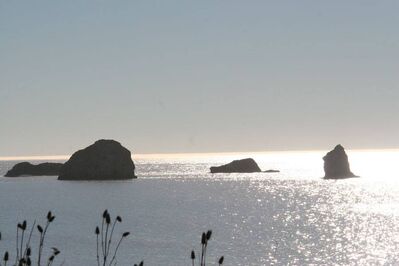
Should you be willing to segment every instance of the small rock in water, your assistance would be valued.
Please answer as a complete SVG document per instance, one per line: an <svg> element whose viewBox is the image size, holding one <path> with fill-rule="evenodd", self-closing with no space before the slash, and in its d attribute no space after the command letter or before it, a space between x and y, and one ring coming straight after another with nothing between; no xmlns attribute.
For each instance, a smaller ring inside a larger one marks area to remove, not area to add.
<svg viewBox="0 0 399 266"><path fill-rule="evenodd" d="M347 154L346 154L345 150L341 145L337 145L333 150L329 152L323 157L324 163L325 179L340 179L352 177L358 177L355 175L351 172Z"/></svg>
<svg viewBox="0 0 399 266"><path fill-rule="evenodd" d="M272 169L264 171L266 173L278 173L281 171L277 170Z"/></svg>
<svg viewBox="0 0 399 266"><path fill-rule="evenodd" d="M8 177L30 176L56 176L58 175L63 164L61 163L43 163L36 165L34 165L28 162L22 162L13 166L13 168L7 172L5 176Z"/></svg>
<svg viewBox="0 0 399 266"><path fill-rule="evenodd" d="M261 172L261 170L255 161L251 158L245 158L247 159L235 160L228 164L216 167L211 167L210 169L211 173L248 173Z"/></svg>

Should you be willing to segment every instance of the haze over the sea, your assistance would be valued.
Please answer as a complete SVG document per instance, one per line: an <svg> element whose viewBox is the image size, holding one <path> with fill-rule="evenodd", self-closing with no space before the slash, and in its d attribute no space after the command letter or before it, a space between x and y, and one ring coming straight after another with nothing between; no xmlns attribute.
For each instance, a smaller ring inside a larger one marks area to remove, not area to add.
<svg viewBox="0 0 399 266"><path fill-rule="evenodd" d="M113 1L49 1L1 1L0 6L0 128L0 157L69 154L102 138L115 138L135 153L237 152L242 151L289 150L327 150L339 143L350 149L399 148L399 126L397 122L399 91L399 27L399 1Z"/></svg>

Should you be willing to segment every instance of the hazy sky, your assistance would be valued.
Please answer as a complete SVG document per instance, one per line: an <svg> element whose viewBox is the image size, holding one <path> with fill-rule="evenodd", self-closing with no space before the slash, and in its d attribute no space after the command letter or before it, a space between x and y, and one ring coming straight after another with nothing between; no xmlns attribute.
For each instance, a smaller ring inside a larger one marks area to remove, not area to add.
<svg viewBox="0 0 399 266"><path fill-rule="evenodd" d="M399 148L399 1L338 1L276 1L236 1L232 0L170 1L10 1L0 0L0 156L69 154L101 138L114 138L136 153L239 151L310 149L328 149L340 142L350 148Z"/></svg>

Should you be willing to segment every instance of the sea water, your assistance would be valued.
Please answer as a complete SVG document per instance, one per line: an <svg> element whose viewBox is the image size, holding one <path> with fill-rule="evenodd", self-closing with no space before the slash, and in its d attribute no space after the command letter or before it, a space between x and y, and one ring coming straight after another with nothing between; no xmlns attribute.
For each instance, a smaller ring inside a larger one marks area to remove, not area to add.
<svg viewBox="0 0 399 266"><path fill-rule="evenodd" d="M6 249L15 256L16 224L26 219L29 227L35 220L37 224L44 224L47 211L51 210L57 217L49 229L45 245L45 256L49 254L51 247L57 247L61 252L54 265L96 265L96 238L94 232L96 226L101 224L101 214L107 208L112 216L120 215L124 220L115 230L115 242L125 230L132 233L123 242L119 251L117 265L132 265L144 259L145 265L191 265L190 257L191 249L200 252L200 237L202 232L211 229L213 233L208 249L208 265L215 265L218 258L223 255L227 265L399 265L399 151L392 150L374 151L349 151L352 171L362 177L343 180L323 180L323 152L286 152L182 155L170 156L133 156L139 179L126 181L87 182L83 181L59 181L54 177L31 177L9 178L2 177L17 161L0 161L0 230L2 234L0 245L0 258ZM280 169L281 173L225 174L209 174L209 167L245 157L253 157L263 170ZM33 254L37 250L38 234L35 230L32 239Z"/></svg>

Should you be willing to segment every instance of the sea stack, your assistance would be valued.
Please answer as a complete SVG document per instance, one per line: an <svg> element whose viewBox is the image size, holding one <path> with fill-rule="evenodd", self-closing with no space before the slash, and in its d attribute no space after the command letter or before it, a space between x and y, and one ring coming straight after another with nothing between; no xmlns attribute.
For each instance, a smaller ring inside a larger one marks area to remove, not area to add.
<svg viewBox="0 0 399 266"><path fill-rule="evenodd" d="M58 179L61 180L123 180L136 178L134 171L135 170L135 166L132 160L130 151L124 147L119 142L112 140L104 140L98 140L98 141L84 149L75 152L67 162L62 166Z"/></svg>
<svg viewBox="0 0 399 266"><path fill-rule="evenodd" d="M28 162L22 162L15 165L14 165L12 169L7 172L5 176L8 177L30 176L55 176L59 175L60 170L63 164L61 163L43 163L36 165L34 165Z"/></svg>
<svg viewBox="0 0 399 266"><path fill-rule="evenodd" d="M329 152L323 157L324 163L325 179L341 179L345 178L356 177L351 171L347 155L343 146L337 145L333 150Z"/></svg>
<svg viewBox="0 0 399 266"><path fill-rule="evenodd" d="M211 173L248 173L261 172L261 170L255 161L251 158L245 158L247 159L235 160L228 164L216 167L211 167L210 169Z"/></svg>

